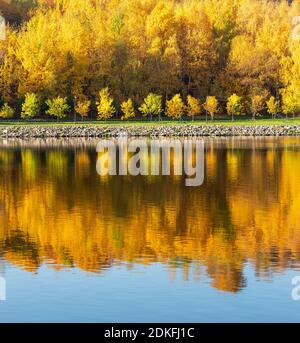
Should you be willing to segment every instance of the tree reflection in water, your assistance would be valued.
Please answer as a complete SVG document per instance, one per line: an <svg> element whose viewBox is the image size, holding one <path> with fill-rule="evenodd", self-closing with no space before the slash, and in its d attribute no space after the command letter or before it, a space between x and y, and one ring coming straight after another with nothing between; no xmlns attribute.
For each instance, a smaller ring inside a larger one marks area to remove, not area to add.
<svg viewBox="0 0 300 343"><path fill-rule="evenodd" d="M258 278L272 278L272 274L281 272L288 268L300 269L300 186L298 172L300 161L300 138L253 138L207 139L205 143L205 183L200 187L185 187L184 177L172 176L125 176L114 176L100 177L96 171L97 154L95 149L97 140L2 141L0 145L0 256L6 261L21 267L30 272L37 272L42 263L56 269L77 267L89 272L99 273L114 265L126 264L130 268L137 264L164 263L172 275L180 268L185 278L201 278L201 269L205 269L214 287L225 291L236 292L247 286L243 273L245 263L252 263Z"/></svg>

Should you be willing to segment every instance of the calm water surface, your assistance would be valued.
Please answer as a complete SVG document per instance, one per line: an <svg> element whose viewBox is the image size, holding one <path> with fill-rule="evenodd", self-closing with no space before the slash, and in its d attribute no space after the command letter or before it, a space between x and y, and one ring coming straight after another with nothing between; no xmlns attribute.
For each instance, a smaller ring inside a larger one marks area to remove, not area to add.
<svg viewBox="0 0 300 343"><path fill-rule="evenodd" d="M99 176L96 171L96 140L68 140L0 141L0 276L6 279L7 301L0 301L0 322L18 321L23 322L221 322L236 321L245 322L300 321L300 301L292 301L292 278L300 273L300 138L230 138L205 140L205 181L201 187L185 187L185 177L173 176Z"/></svg>

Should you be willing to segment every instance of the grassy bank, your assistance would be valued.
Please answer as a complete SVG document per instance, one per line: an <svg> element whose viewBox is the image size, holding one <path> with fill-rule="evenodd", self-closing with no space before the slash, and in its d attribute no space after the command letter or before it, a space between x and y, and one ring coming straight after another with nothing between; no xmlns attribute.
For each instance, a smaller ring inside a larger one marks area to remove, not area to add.
<svg viewBox="0 0 300 343"><path fill-rule="evenodd" d="M105 125L114 126L156 126L163 125L161 126L182 125L215 125L238 126L243 125L247 126L258 125L300 125L300 117L295 119L259 119L255 120L249 119L241 119L233 121L229 120L221 120L207 121L201 120L193 121L189 120L175 121L163 120L165 121L128 121L112 120L104 122L102 121L63 121L59 122L53 121L0 121L0 126L35 126L39 125L43 126L72 125L95 125L101 126Z"/></svg>

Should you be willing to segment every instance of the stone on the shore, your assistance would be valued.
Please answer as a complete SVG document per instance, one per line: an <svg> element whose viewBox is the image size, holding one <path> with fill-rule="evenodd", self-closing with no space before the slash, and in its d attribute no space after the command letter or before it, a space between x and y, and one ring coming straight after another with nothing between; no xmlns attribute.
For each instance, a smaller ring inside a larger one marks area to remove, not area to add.
<svg viewBox="0 0 300 343"><path fill-rule="evenodd" d="M54 138L67 137L120 137L124 136L133 137L167 137L210 136L214 137L219 136L293 136L300 135L300 125L235 125L231 126L227 125L175 125L133 125L135 126L127 125L88 125L44 126L40 125L30 126L8 126L0 128L0 133L2 137L13 138L46 138L50 137Z"/></svg>

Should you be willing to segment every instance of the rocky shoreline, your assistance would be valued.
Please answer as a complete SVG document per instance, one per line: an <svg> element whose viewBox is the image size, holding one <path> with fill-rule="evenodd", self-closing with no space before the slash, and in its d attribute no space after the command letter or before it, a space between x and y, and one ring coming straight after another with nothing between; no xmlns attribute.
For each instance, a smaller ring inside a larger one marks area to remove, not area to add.
<svg viewBox="0 0 300 343"><path fill-rule="evenodd" d="M193 136L206 137L255 136L295 136L300 135L300 125L250 125L246 126L240 125L235 126L225 125L145 125L146 126L138 125L81 125L54 126L44 126L40 125L30 126L8 126L0 128L0 135L4 138L49 138L72 137L118 137L122 136L137 137L189 137Z"/></svg>

